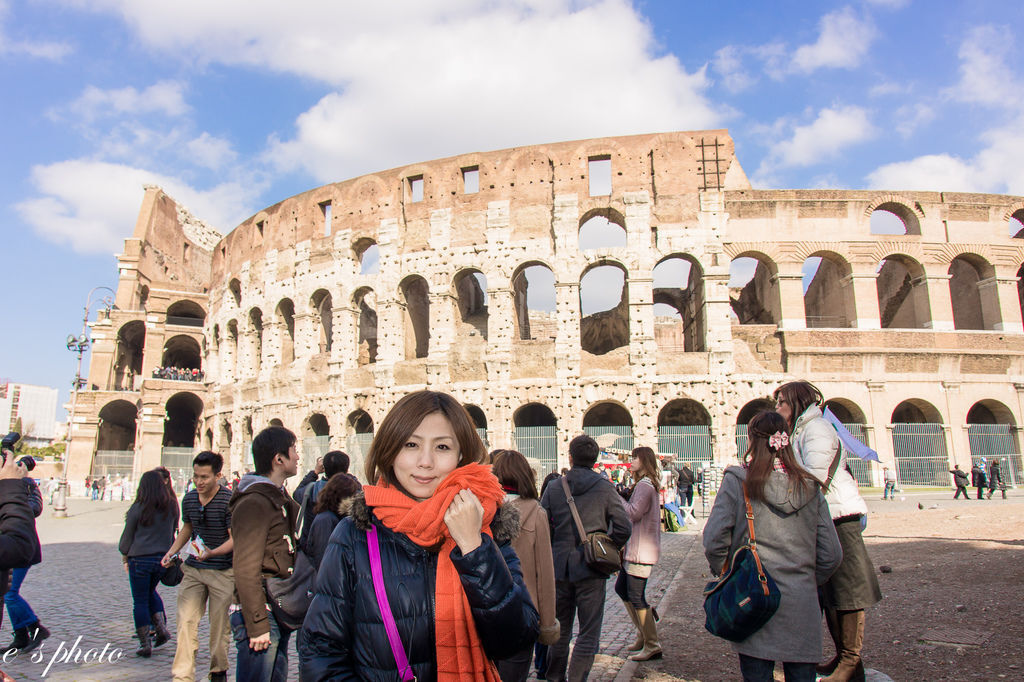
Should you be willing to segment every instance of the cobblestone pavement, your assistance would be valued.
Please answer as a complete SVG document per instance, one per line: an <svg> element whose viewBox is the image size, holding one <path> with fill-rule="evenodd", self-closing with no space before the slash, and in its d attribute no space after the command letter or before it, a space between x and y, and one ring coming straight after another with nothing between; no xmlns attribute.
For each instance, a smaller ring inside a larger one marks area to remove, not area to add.
<svg viewBox="0 0 1024 682"><path fill-rule="evenodd" d="M53 519L49 506L38 520L39 535L43 544L43 563L30 570L21 592L53 635L34 654L0 663L0 668L17 680L38 679L83 682L113 680L169 679L174 653L174 641L155 650L151 659L135 657L130 592L117 547L128 502L93 502L82 499L71 499L68 519ZM610 580L600 652L590 679L603 682L629 674L635 665L625 665L626 648L633 638L632 626ZM653 573L648 588L648 600L658 607L688 552L699 536L696 531L663 535L663 558ZM198 679L206 679L209 662L207 620L200 624L200 643L197 661ZM175 630L176 588L159 587L159 591L164 601L170 629ZM298 680L295 649L290 645L290 679ZM12 635L6 618L1 635L4 646ZM234 646L230 648L232 671L234 667Z"/></svg>

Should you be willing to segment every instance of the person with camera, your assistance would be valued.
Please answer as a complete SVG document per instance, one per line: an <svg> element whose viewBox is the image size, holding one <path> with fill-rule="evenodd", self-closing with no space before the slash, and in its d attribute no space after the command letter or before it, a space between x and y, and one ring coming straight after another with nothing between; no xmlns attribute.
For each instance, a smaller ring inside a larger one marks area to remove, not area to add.
<svg viewBox="0 0 1024 682"><path fill-rule="evenodd" d="M10 582L3 600L14 631L14 639L2 652L8 652L14 650L25 653L35 650L50 634L49 630L43 626L27 601L20 594L20 589L30 567L41 562L41 548L36 538L36 548L30 561L23 565L11 569ZM38 517L43 511L43 496L34 478L26 476L22 480L29 494L29 501L34 517ZM34 469L35 463L32 457L26 456L19 459L17 463L28 472Z"/></svg>

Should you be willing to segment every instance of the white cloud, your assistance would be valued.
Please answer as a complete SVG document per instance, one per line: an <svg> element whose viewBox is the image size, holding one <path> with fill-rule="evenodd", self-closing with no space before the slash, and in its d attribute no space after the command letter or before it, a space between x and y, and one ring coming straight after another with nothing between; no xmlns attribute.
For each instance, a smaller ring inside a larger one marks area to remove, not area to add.
<svg viewBox="0 0 1024 682"><path fill-rule="evenodd" d="M196 164L213 170L217 170L234 161L237 156L229 141L222 138L214 137L204 131L200 136L189 141L185 147L192 161Z"/></svg>
<svg viewBox="0 0 1024 682"><path fill-rule="evenodd" d="M998 107L1019 107L1018 94L1024 85L1006 62L1016 47L1015 37L1006 26L981 26L972 29L961 45L958 54L960 61L960 81L946 92L956 100Z"/></svg>
<svg viewBox="0 0 1024 682"><path fill-rule="evenodd" d="M779 80L784 76L785 45L778 43L770 43L762 45L749 47L743 46L729 45L717 51L711 63L712 70L718 74L727 90L734 93L741 92L754 84L758 79L743 64L748 59L756 61L762 70L772 79Z"/></svg>
<svg viewBox="0 0 1024 682"><path fill-rule="evenodd" d="M867 0L867 4L873 5L889 9L902 9L910 4L910 0Z"/></svg>
<svg viewBox="0 0 1024 682"><path fill-rule="evenodd" d="M198 190L176 178L125 165L78 159L33 167L32 182L39 194L16 205L19 215L42 237L59 244L67 244L80 253L120 252L124 238L132 232L142 199L144 184L156 184L206 222L226 232L249 213L255 188L245 183L226 182L207 190Z"/></svg>
<svg viewBox="0 0 1024 682"><path fill-rule="evenodd" d="M924 103L919 103L903 105L894 112L895 124L895 129L902 137L907 138L917 131L921 126L926 125L935 119L936 114L932 107Z"/></svg>
<svg viewBox="0 0 1024 682"><path fill-rule="evenodd" d="M912 160L887 164L870 173L867 179L868 188L875 189L906 190L928 190L935 191L955 189L959 191L979 191L980 189L970 163L947 154L937 154L918 157Z"/></svg>
<svg viewBox="0 0 1024 682"><path fill-rule="evenodd" d="M815 43L799 47L794 53L790 69L799 72L808 73L821 68L852 68L858 66L878 34L870 19L858 17L850 7L846 7L825 15L820 22L820 35Z"/></svg>
<svg viewBox="0 0 1024 682"><path fill-rule="evenodd" d="M66 107L67 111L87 123L103 117L160 113L172 117L179 116L189 110L184 98L184 84L173 81L161 81L140 91L133 87L128 87L113 89L103 89L93 86L87 86L80 96Z"/></svg>
<svg viewBox="0 0 1024 682"><path fill-rule="evenodd" d="M469 151L554 141L665 130L698 129L721 125L725 110L716 110L704 97L708 82L703 69L689 73L674 56L658 56L652 29L627 0L450 0L443 2L401 0L385 3L306 2L301 9L279 2L96 0L87 4L119 12L149 47L202 61L236 64L292 74L326 83L332 90L298 118L294 135L272 138L267 157L283 169L305 169L320 181L331 181L392 166Z"/></svg>
<svg viewBox="0 0 1024 682"><path fill-rule="evenodd" d="M775 125L769 130L792 127L792 134L786 139L775 143L758 172L758 176L770 176L778 168L811 166L832 158L845 149L872 137L876 132L865 109L855 106L842 106L819 111L814 121L808 124L792 126L788 120L783 126Z"/></svg>

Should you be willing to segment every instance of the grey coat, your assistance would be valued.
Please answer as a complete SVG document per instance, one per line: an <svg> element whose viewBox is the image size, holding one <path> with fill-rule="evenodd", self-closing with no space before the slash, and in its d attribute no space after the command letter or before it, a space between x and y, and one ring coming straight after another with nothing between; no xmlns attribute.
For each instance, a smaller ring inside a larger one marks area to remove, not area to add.
<svg viewBox="0 0 1024 682"><path fill-rule="evenodd" d="M826 502L817 485L802 489L792 489L786 474L772 471L764 489L765 502L751 500L758 553L765 568L776 582L781 594L780 606L770 621L760 630L742 642L731 644L735 652L763 659L787 662L818 662L821 658L821 613L818 603L817 586L825 582L841 563L842 551ZM703 532L703 546L712 572L719 575L728 558L746 541L748 534L742 488L748 471L736 466L727 469Z"/></svg>

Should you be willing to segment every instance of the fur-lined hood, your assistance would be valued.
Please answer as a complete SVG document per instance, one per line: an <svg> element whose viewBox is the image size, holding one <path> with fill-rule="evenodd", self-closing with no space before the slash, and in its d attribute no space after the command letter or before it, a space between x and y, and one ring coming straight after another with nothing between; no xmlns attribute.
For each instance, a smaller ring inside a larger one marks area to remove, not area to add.
<svg viewBox="0 0 1024 682"><path fill-rule="evenodd" d="M521 525L519 512L512 504L504 503L499 508L490 526L493 539L499 544L511 543L519 534ZM346 501L350 502L350 508L347 513L353 520L356 527L364 531L370 528L372 509L366 505L364 494L360 491Z"/></svg>

